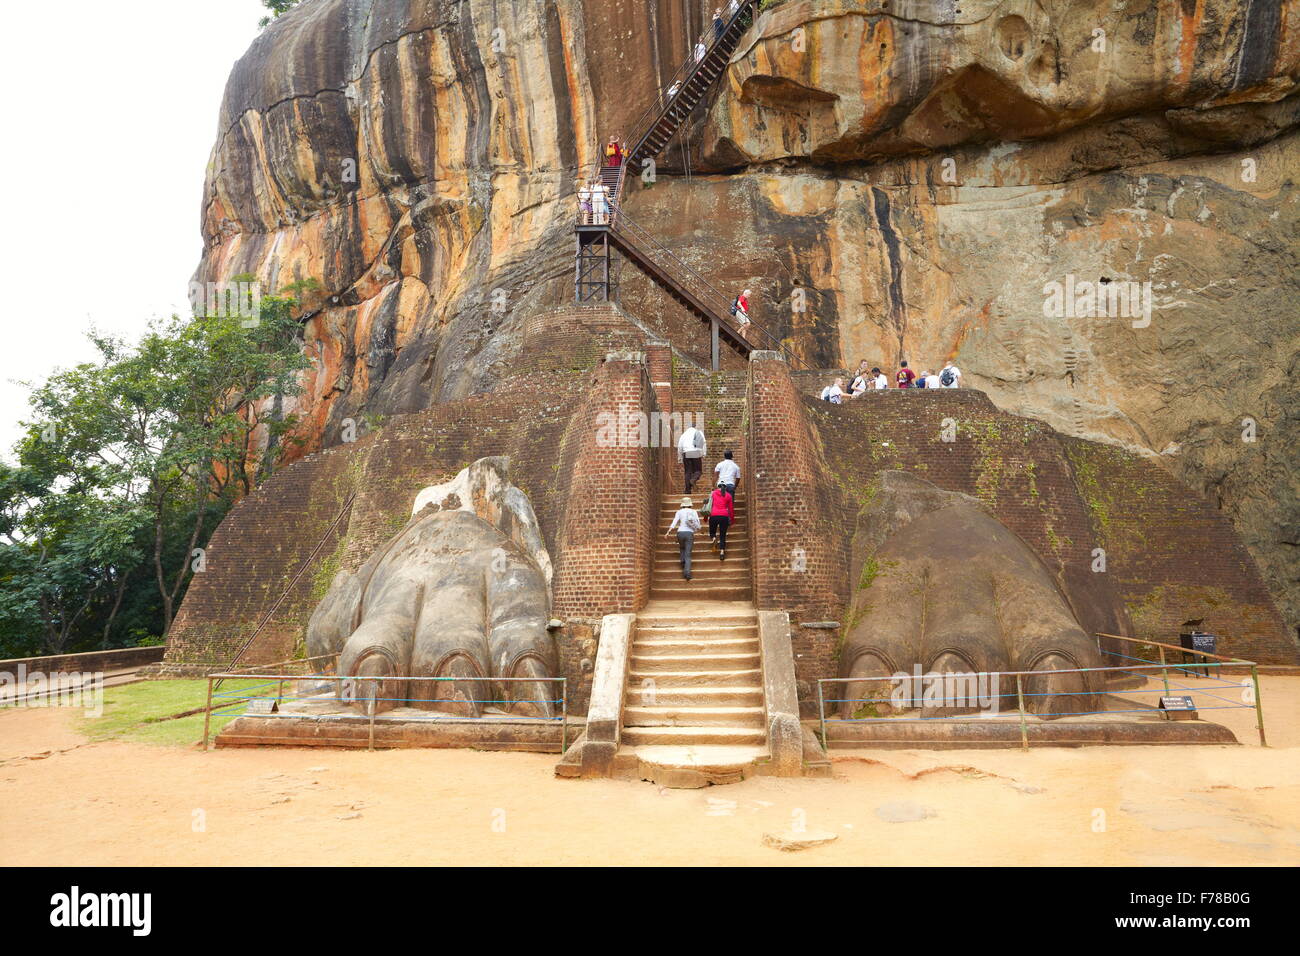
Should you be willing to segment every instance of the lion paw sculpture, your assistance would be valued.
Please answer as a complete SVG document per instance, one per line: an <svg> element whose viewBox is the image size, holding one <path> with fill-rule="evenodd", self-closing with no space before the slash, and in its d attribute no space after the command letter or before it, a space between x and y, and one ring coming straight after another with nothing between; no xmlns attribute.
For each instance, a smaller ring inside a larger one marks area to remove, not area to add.
<svg viewBox="0 0 1300 956"><path fill-rule="evenodd" d="M408 706L476 717L490 710L534 717L554 717L558 713L556 683L500 678L552 678L558 670L555 643L548 631L552 566L528 497L510 482L507 458L485 458L475 462L449 482L423 490L416 499L412 518L393 539L374 553L356 573L341 572L310 620L307 637L309 655L338 655L339 696L358 703L368 712ZM449 678L445 680L412 680L408 677Z"/></svg>
<svg viewBox="0 0 1300 956"><path fill-rule="evenodd" d="M857 588L841 657L841 678L882 678L906 673L912 681L857 681L841 684L839 716L905 716L932 705L931 717L983 710L1016 711L1022 693L1027 711L1047 718L1098 710L1099 699L1093 676L1079 669L1102 666L1098 650L1080 624L1052 573L1026 543L988 512L979 499L942 489L903 472L884 472L878 493L860 516L853 553L870 556L857 567ZM947 675L948 689L958 685L958 676L981 673L1025 671L1018 694L1015 676L999 679L997 688L981 688L978 701L964 694L959 702L936 690L935 675Z"/></svg>

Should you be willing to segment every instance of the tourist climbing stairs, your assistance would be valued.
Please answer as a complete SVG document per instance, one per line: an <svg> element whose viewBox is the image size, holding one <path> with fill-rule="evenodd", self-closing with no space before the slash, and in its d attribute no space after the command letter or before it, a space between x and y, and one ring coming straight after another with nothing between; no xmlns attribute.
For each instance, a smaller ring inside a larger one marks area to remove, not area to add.
<svg viewBox="0 0 1300 956"><path fill-rule="evenodd" d="M735 292L722 293L625 213L622 200L628 174L635 176L666 147L722 75L743 34L752 23L758 0L744 0L726 8L721 33L710 26L707 40L694 47L690 56L633 126L637 132L627 140L632 144L620 165L601 165L596 176L608 196L609 211L606 217L585 210L579 217L576 298L580 302L613 300L618 279L611 255L615 250L688 311L704 322L710 330L713 370L721 368L720 349L725 345L746 358L756 348L784 350L782 342L754 323L743 328L731 312Z"/></svg>
<svg viewBox="0 0 1300 956"><path fill-rule="evenodd" d="M752 23L758 0L746 0L736 4L736 9L724 12L724 25L721 35L709 34L709 43L702 48L694 46L691 55L633 126L637 133L628 140L634 144L628 151L627 163L635 173L639 173L645 160L654 158L666 147L724 72L742 36Z"/></svg>
<svg viewBox="0 0 1300 956"><path fill-rule="evenodd" d="M691 580L683 577L676 534L666 534L683 497L683 474L674 454L666 472L656 537L650 602L637 616L630 656L621 738L628 758L634 757L643 774L667 783L683 776L699 782L722 783L742 779L767 752L763 673L756 607L752 599L752 544L746 504L744 472L735 502L736 517L729 529L725 561L717 544L709 542L707 520L694 538ZM709 375L680 367L674 372L673 408L702 419L709 446L702 477L696 483L690 500L698 510L717 482L712 468L728 448L744 470L747 383L744 371Z"/></svg>

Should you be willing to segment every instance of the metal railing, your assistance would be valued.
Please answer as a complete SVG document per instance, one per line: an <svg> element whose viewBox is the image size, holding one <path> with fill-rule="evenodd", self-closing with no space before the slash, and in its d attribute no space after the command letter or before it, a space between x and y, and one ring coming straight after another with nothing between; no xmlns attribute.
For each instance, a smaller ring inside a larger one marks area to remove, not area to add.
<svg viewBox="0 0 1300 956"><path fill-rule="evenodd" d="M614 231L628 244L640 247L650 246L654 251L646 256L658 263L670 263L679 285L690 291L708 308L720 316L728 316L734 299L723 293L645 229L624 214ZM782 353L790 364L801 366L807 371L814 368L793 354L785 343L764 327L751 319L747 325L727 323L732 332L752 344L756 338L768 348ZM677 277L684 275L686 282Z"/></svg>
<svg viewBox="0 0 1300 956"><path fill-rule="evenodd" d="M1151 642L1105 634L1098 635L1161 648L1160 661L1133 665L1037 671L908 674L823 678L817 680L820 733L823 748L829 750L827 724L946 722L965 722L990 719L968 713L925 716L857 716L856 712L884 704L910 709L971 710L968 693L959 695L955 700L941 692L938 705L922 696L899 696L897 691L861 697L826 697L825 685L890 682L943 681L969 691L970 687L1002 688L1002 678L1014 678L1014 692L983 694L998 701L1015 698L1023 748L1029 747L1027 698L1071 698L1112 695L1106 688L1040 692L1027 692L1025 678L1047 678L1074 673L1087 675L1160 673L1161 687L1153 689L1124 689L1124 695L1150 694L1169 698L1173 691L1190 691L1220 703L1194 707L1198 710L1255 709L1260 745L1267 747L1257 664L1247 660L1227 657ZM1246 667L1250 669L1252 694L1238 702L1210 691L1219 688L1243 689L1244 683L1223 679L1222 669L1226 667ZM1111 708L1044 715L1051 718L1159 712L1159 708L1148 705L1126 710ZM1191 674L1195 668L1216 669L1216 678L1199 678L1195 687L1170 684L1170 672ZM1171 664L1162 652L1166 648L1218 659L1213 662ZM845 709L842 705L860 705L850 717L827 716L827 704L834 705L832 709ZM1004 712L993 711L991 716L1002 716Z"/></svg>
<svg viewBox="0 0 1300 956"><path fill-rule="evenodd" d="M629 161L636 157L664 113L679 100L690 80L718 48L736 25L742 32L752 24L752 10L759 0L736 0L729 4L722 32L715 34L702 53L697 56L693 45L692 53L681 65L665 87L657 87L655 99L632 124L634 134L628 140L632 145L627 154Z"/></svg>
<svg viewBox="0 0 1300 956"><path fill-rule="evenodd" d="M628 165L634 161L666 111L677 103L690 80L716 50L733 28L738 25L740 30L747 29L753 19L746 21L759 0L733 0L729 4L722 33L714 35L701 56L697 57L694 52L681 64L666 87L656 87L655 98L630 125L634 133L621 141L629 145L617 167L605 165L603 153L594 172L592 181L601 181L604 170L618 168L619 174L610 196L610 224L616 223ZM580 210L579 225L598 225L606 223L584 221Z"/></svg>
<svg viewBox="0 0 1300 956"><path fill-rule="evenodd" d="M208 751L213 713L244 704L244 715L266 716L272 708L282 716L293 717L280 711L284 704L297 702L336 705L341 709L361 705L363 713L310 713L313 720L368 721L368 749L374 749L376 719L437 722L506 720L525 723L560 724L560 753L567 749L568 699L566 677L508 677L341 676L336 673L337 655L326 655L287 663L305 665L323 662L326 666L293 668L277 665L209 675L204 725L203 750ZM509 694L490 699L381 697L384 682L409 682L427 683L484 683L490 686L514 683L558 685L558 697L528 703L548 703L560 709L557 717L535 717L508 713L501 709L472 716L425 708L433 704L506 706L523 702L509 699ZM214 685L221 680L262 681L235 690L218 690ZM380 717L380 703L409 708L393 718ZM268 702L268 712L250 712L253 702Z"/></svg>

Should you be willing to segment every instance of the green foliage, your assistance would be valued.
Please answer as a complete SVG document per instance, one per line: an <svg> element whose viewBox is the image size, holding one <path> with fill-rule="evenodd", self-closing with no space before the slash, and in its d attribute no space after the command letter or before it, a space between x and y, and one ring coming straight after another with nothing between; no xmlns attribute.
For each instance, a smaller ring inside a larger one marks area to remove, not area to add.
<svg viewBox="0 0 1300 956"><path fill-rule="evenodd" d="M866 561L863 566L859 581L859 589L866 589L871 587L880 572L880 565L877 559L873 556Z"/></svg>
<svg viewBox="0 0 1300 956"><path fill-rule="evenodd" d="M271 12L271 16L263 17L259 22L259 26L264 28L274 20L299 4L300 0L262 0L263 5Z"/></svg>
<svg viewBox="0 0 1300 956"><path fill-rule="evenodd" d="M0 462L0 658L160 642L198 562L196 554L236 497L251 492L282 457L296 420L282 413L283 398L297 394L296 375L304 367L292 297L265 297L255 324L237 317L172 319L154 322L136 344L91 332L96 359L53 374L29 393L30 416L12 453L13 463Z"/></svg>

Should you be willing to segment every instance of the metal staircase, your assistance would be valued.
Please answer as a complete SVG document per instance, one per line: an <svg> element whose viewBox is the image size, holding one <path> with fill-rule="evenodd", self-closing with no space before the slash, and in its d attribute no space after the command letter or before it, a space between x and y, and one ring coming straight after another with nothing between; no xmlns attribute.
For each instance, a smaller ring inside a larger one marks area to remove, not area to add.
<svg viewBox="0 0 1300 956"><path fill-rule="evenodd" d="M743 34L751 24L760 0L736 0L727 6L722 32L713 34L711 44L698 43L691 55L632 127L638 132L627 140L633 144L619 166L602 165L591 180L600 183L608 199L607 215L578 214L575 295L578 302L613 301L617 297L618 267L615 252L631 263L682 306L710 326L712 369L720 369L720 348L724 344L746 358L757 347L786 352L781 341L753 322L743 328L730 313L733 298L717 290L703 277L622 212L622 195L629 168L636 174L643 164L657 156L669 143L723 73Z"/></svg>

